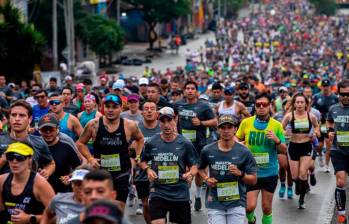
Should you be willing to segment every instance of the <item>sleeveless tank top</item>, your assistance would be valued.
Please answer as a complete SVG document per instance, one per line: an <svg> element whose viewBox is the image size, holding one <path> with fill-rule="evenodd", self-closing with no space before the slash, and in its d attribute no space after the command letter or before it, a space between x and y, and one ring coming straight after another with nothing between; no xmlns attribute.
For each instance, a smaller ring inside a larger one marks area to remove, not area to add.
<svg viewBox="0 0 349 224"><path fill-rule="evenodd" d="M84 128L89 121L95 118L97 110L95 110L90 113L89 114L85 111L84 110L80 117L80 119L79 119L82 126Z"/></svg>
<svg viewBox="0 0 349 224"><path fill-rule="evenodd" d="M68 127L69 113L66 113L64 117L60 120L59 127L61 132L68 135L70 137L75 141L77 137L76 136L74 132L70 129Z"/></svg>
<svg viewBox="0 0 349 224"><path fill-rule="evenodd" d="M226 108L224 108L224 101L221 101L219 104L218 112L219 116L224 115L229 115L236 116L236 104L234 100L233 104L230 107Z"/></svg>
<svg viewBox="0 0 349 224"><path fill-rule="evenodd" d="M27 214L31 214L38 215L43 213L44 209L43 204L36 199L33 191L34 187L34 183L36 172L32 171L24 189L19 195L13 195L11 189L11 185L13 177L13 173L9 173L9 174L4 183L2 193L3 203L5 207L5 219L7 222L7 224L11 224L11 215L15 214L15 209L19 209L23 210Z"/></svg>
<svg viewBox="0 0 349 224"><path fill-rule="evenodd" d="M99 120L99 125L97 133L95 140L93 144L94 154L95 158L100 159L101 168L106 170L110 172L115 177L129 172L131 168L131 165L129 153L129 142L127 142L124 125L124 119L120 118L119 127L115 131L111 133L107 131L105 126L103 122L103 116Z"/></svg>
<svg viewBox="0 0 349 224"><path fill-rule="evenodd" d="M292 133L301 134L309 134L311 130L312 126L312 124L310 120L310 116L308 112L307 113L307 120L301 119L303 120L295 120L294 111L292 111L291 127Z"/></svg>

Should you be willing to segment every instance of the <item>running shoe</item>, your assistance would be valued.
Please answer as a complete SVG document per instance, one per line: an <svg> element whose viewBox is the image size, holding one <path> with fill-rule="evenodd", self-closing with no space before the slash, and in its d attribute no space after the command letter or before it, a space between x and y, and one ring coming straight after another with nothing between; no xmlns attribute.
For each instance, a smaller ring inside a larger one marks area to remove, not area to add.
<svg viewBox="0 0 349 224"><path fill-rule="evenodd" d="M247 223L249 224L256 224L256 216L254 216L254 221L250 222Z"/></svg>
<svg viewBox="0 0 349 224"><path fill-rule="evenodd" d="M201 198L195 198L195 204L194 205L195 211L199 211L201 208L202 207L201 202Z"/></svg>
<svg viewBox="0 0 349 224"><path fill-rule="evenodd" d="M299 200L298 209L305 209L306 208L305 203L304 201Z"/></svg>
<svg viewBox="0 0 349 224"><path fill-rule="evenodd" d="M286 188L284 184L283 183L280 187L279 192L279 196L280 198L284 198L286 190Z"/></svg>
<svg viewBox="0 0 349 224"><path fill-rule="evenodd" d="M328 165L327 164L324 168L324 172L326 173L330 173L331 170L330 169Z"/></svg>
<svg viewBox="0 0 349 224"><path fill-rule="evenodd" d="M315 186L316 184L316 178L314 173L312 174L310 174L310 182L311 186Z"/></svg>
<svg viewBox="0 0 349 224"><path fill-rule="evenodd" d="M128 197L128 205L129 207L133 207L135 203L136 195L136 189L134 185L131 185L131 187Z"/></svg>
<svg viewBox="0 0 349 224"><path fill-rule="evenodd" d="M319 165L321 168L324 167L324 163L323 156L322 155L318 157L319 159L318 158Z"/></svg>
<svg viewBox="0 0 349 224"><path fill-rule="evenodd" d="M347 224L347 219L346 215L338 215L337 218L337 224Z"/></svg>
<svg viewBox="0 0 349 224"><path fill-rule="evenodd" d="M288 199L292 199L293 197L293 188L292 187L288 187L287 190L287 195Z"/></svg>

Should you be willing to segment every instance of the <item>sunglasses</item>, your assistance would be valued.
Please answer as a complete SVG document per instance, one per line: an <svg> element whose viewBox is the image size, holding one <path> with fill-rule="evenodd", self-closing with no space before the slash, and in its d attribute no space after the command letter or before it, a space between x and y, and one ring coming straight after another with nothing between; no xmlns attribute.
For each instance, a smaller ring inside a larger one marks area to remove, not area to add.
<svg viewBox="0 0 349 224"><path fill-rule="evenodd" d="M349 97L349 92L347 93L341 93L340 91L339 95L343 97Z"/></svg>
<svg viewBox="0 0 349 224"><path fill-rule="evenodd" d="M19 162L25 161L25 160L29 157L25 156L15 153L6 153L6 160L11 162L15 160Z"/></svg>
<svg viewBox="0 0 349 224"><path fill-rule="evenodd" d="M61 104L61 101L59 100L50 100L49 103L51 105L57 105Z"/></svg>
<svg viewBox="0 0 349 224"><path fill-rule="evenodd" d="M121 105L121 102L120 97L119 97L115 95L108 95L104 98L104 102L112 101L112 102L116 104Z"/></svg>
<svg viewBox="0 0 349 224"><path fill-rule="evenodd" d="M255 104L256 108L261 108L263 106L265 108L269 106L270 104L266 102L259 102Z"/></svg>
<svg viewBox="0 0 349 224"><path fill-rule="evenodd" d="M55 129L55 128L47 126L42 128L41 127L40 132L45 133L49 132L49 133L54 131Z"/></svg>

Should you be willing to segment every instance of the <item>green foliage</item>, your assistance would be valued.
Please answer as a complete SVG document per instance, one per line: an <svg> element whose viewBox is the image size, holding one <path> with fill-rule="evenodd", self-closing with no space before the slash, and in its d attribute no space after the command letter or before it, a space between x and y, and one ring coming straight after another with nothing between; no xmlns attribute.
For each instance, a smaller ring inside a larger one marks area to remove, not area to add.
<svg viewBox="0 0 349 224"><path fill-rule="evenodd" d="M335 0L310 0L311 3L315 5L316 11L317 14L334 15L335 15L337 9L337 5Z"/></svg>
<svg viewBox="0 0 349 224"><path fill-rule="evenodd" d="M78 20L77 19L76 29L77 33L86 44L88 44L91 49L97 54L101 56L109 55L116 52L122 50L124 42L123 43L124 37L124 33L120 26L117 25L115 21L109 20L99 15L88 14Z"/></svg>
<svg viewBox="0 0 349 224"><path fill-rule="evenodd" d="M42 50L45 44L45 40L42 34L36 30L32 24L26 24L21 21L21 15L18 9L14 8L10 3L8 3L1 7L0 8L0 14L2 18L0 24L0 73L8 75L8 79L13 81L28 80L32 79L32 73L35 64L39 63L42 55Z"/></svg>
<svg viewBox="0 0 349 224"><path fill-rule="evenodd" d="M171 20L190 13L191 4L191 0L127 0L127 2L136 6L141 9L144 15L144 20L148 22L167 22Z"/></svg>

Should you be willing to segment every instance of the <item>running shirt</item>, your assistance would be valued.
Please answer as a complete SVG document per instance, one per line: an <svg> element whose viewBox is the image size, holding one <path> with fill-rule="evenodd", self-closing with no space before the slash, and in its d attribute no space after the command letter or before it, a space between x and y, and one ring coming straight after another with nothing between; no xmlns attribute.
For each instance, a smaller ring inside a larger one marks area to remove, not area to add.
<svg viewBox="0 0 349 224"><path fill-rule="evenodd" d="M292 113L292 118L290 123L291 127L292 133L297 134L309 134L312 128L312 124L311 122L309 113L307 111L307 118L305 119L295 119L294 112L293 110Z"/></svg>
<svg viewBox="0 0 349 224"><path fill-rule="evenodd" d="M76 140L77 137L73 131L74 130L69 129L68 124L70 114L69 113L65 113L64 118L63 116L63 120L62 118L59 123L59 127L60 131L66 134L74 140Z"/></svg>
<svg viewBox="0 0 349 224"><path fill-rule="evenodd" d="M325 123L325 120L330 107L335 104L338 103L338 97L334 94L329 95L331 96L325 96L321 93L320 93L313 95L313 105L315 109L319 110L322 116L321 123Z"/></svg>
<svg viewBox="0 0 349 224"><path fill-rule="evenodd" d="M103 121L103 117L99 117L99 125L97 133L95 140L93 144L94 152L94 157L100 160L101 168L106 170L110 172L114 177L123 174L130 172L131 166L130 158L129 153L129 143L126 138L125 130L124 125L124 119L120 118L119 127L115 131L111 133L107 131L105 125Z"/></svg>
<svg viewBox="0 0 349 224"><path fill-rule="evenodd" d="M142 117L141 113L131 114L130 111L125 111L121 113L120 116L122 118L134 121L138 123L142 122L143 120L143 115Z"/></svg>
<svg viewBox="0 0 349 224"><path fill-rule="evenodd" d="M254 113L254 108L255 100L254 98L250 93L248 97L246 100L241 98L240 96L235 97L234 100L241 101L239 102L243 103L251 115L252 114Z"/></svg>
<svg viewBox="0 0 349 224"><path fill-rule="evenodd" d="M28 180L25 186L23 191L18 195L13 195L11 189L12 182L13 178L13 174L10 172L3 184L2 197L3 204L5 208L5 220L7 224L12 224L11 219L11 215L15 214L15 209L19 209L23 210L26 214L30 214L39 215L43 213L44 207L42 203L36 199L33 191L34 189L34 181L36 176L36 172L31 172Z"/></svg>
<svg viewBox="0 0 349 224"><path fill-rule="evenodd" d="M66 224L70 223L70 224L74 223L73 220L79 217L80 213L84 212L85 210L85 206L78 202L74 200L74 194L73 192L69 192L67 193L58 193L52 200L49 205L49 209L55 213L56 215L56 223L59 224ZM77 220L76 224L80 223L79 219L77 219Z"/></svg>
<svg viewBox="0 0 349 224"><path fill-rule="evenodd" d="M149 129L145 127L143 122L142 122L138 124L138 126L142 133L144 137L144 141L145 143L152 137L157 134L161 132L161 130L159 124L159 122L156 127L152 129ZM139 169L138 165L136 168L135 182L136 181L148 181L148 179L146 171Z"/></svg>
<svg viewBox="0 0 349 224"><path fill-rule="evenodd" d="M229 165L235 164L239 169L247 174L252 174L257 172L256 163L250 151L243 144L235 143L230 151L226 152L219 150L217 141L211 144L204 147L201 153L199 169L209 168L209 178L215 178L218 182L216 187L210 188L206 191L206 207L210 209L226 210L238 206L246 207L246 187L239 177L233 175L229 170Z"/></svg>
<svg viewBox="0 0 349 224"><path fill-rule="evenodd" d="M213 119L215 116L213 111L208 104L198 101L194 104L189 104L184 100L176 102L175 107L179 114L179 121L182 135L191 141L192 141L196 149L199 150L205 145L207 144L207 135L208 131L206 127L202 126L194 126L192 123L192 118L198 117L199 120L203 121Z"/></svg>
<svg viewBox="0 0 349 224"><path fill-rule="evenodd" d="M33 113L32 115L34 126L36 129L37 130L38 128L38 123L41 117L46 114L49 113L50 106L48 105L49 106L45 108L41 108L38 104L34 106L33 107ZM36 136L37 135L40 135L37 131Z"/></svg>
<svg viewBox="0 0 349 224"><path fill-rule="evenodd" d="M267 126L264 130L260 130L255 127L254 123L256 119L256 115L242 120L236 135L240 140L244 140L246 145L252 153L256 161L258 169L257 174L258 178L264 177L268 177L278 175L278 169L277 150L274 141L268 139L266 135L268 130L273 131L277 137L281 140L281 143L285 143L285 139L284 132L283 128L280 122L272 118L269 119Z"/></svg>
<svg viewBox="0 0 349 224"><path fill-rule="evenodd" d="M182 175L186 172L186 168L197 165L198 161L198 156L194 147L190 141L181 135L177 135L176 139L171 142L166 142L162 140L160 134L157 134L144 144L145 146L141 161L144 162L151 162L151 168L156 172L158 179L150 184L150 198L157 197L172 201L189 201L189 186L187 182L182 179Z"/></svg>
<svg viewBox="0 0 349 224"><path fill-rule="evenodd" d="M224 105L224 101L223 101L219 103L218 111L218 115L220 116L225 115L229 115L237 117L236 108L236 104L234 100L233 104L229 107L225 108Z"/></svg>
<svg viewBox="0 0 349 224"><path fill-rule="evenodd" d="M83 111L81 115L79 120L83 128L84 128L89 121L94 119L96 116L97 110L94 110L90 113L85 112L87 111Z"/></svg>
<svg viewBox="0 0 349 224"><path fill-rule="evenodd" d="M349 154L349 107L344 107L339 104L337 104L332 106L329 110L327 120L330 122L334 122L335 136L333 144L335 146L330 150L340 151L345 154Z"/></svg>

